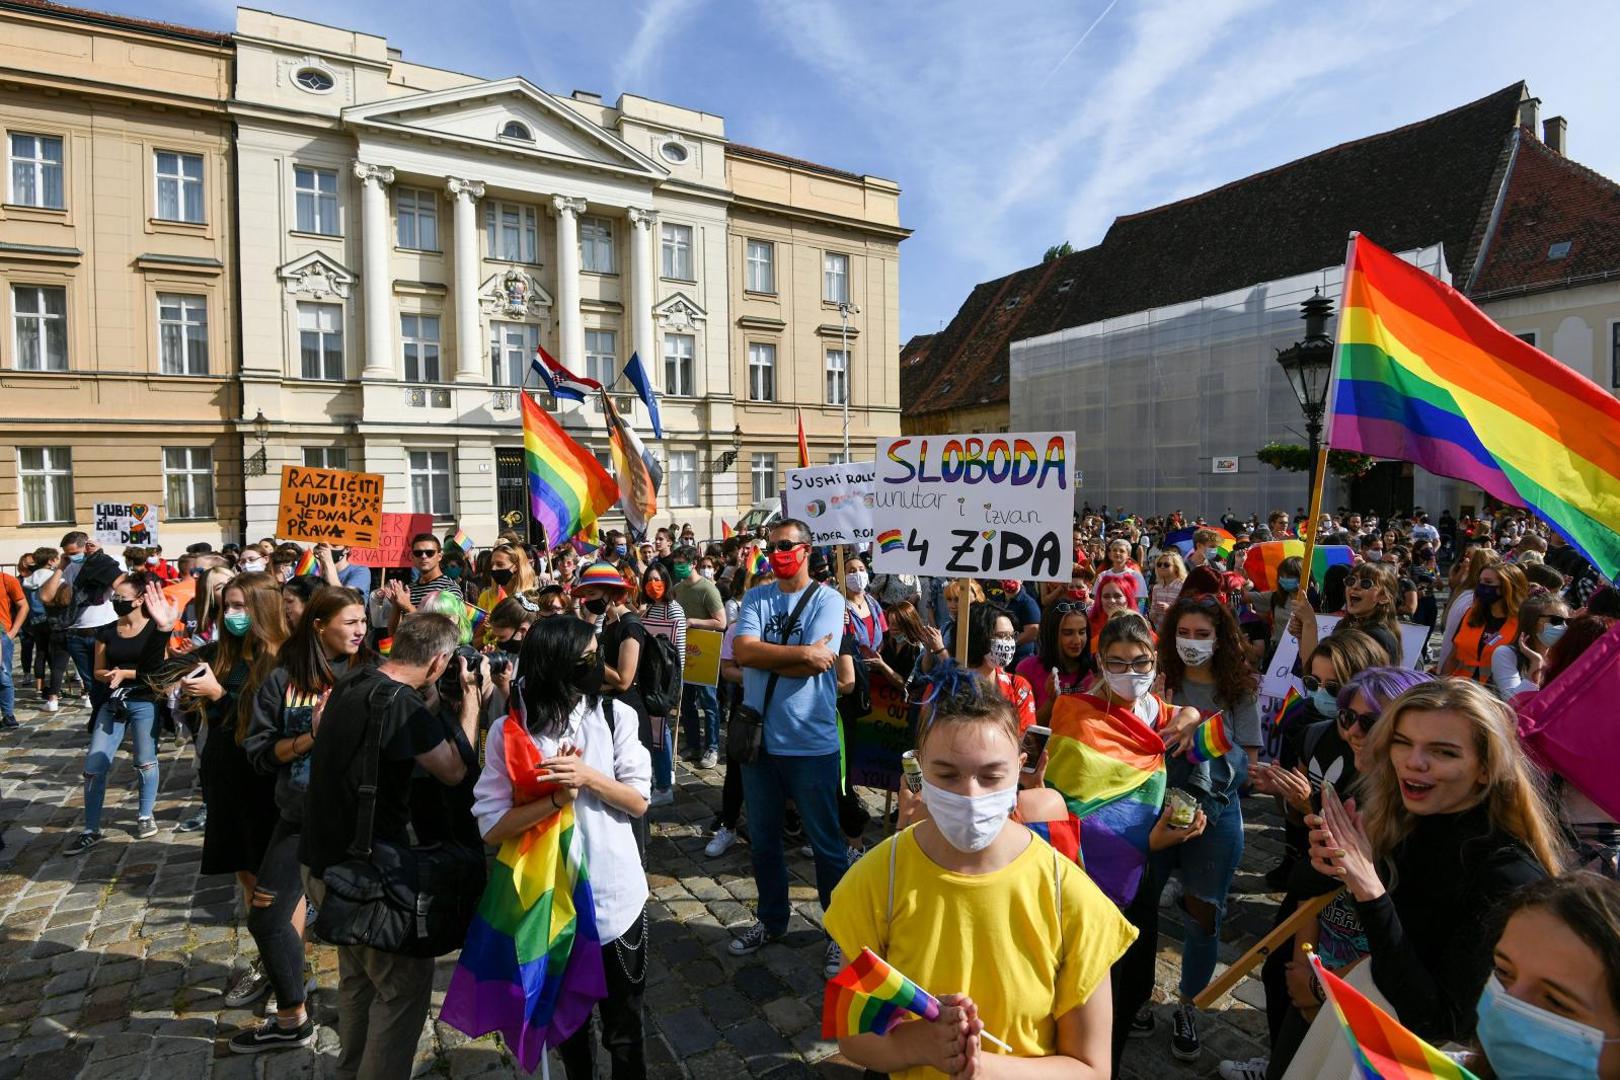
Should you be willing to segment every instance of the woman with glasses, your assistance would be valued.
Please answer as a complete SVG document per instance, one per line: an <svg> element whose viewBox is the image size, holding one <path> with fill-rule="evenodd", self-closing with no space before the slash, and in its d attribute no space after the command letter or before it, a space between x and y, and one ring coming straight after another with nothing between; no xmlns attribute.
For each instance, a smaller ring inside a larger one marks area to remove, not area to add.
<svg viewBox="0 0 1620 1080"><path fill-rule="evenodd" d="M1037 714L1048 714L1057 696L1088 691L1097 674L1098 670L1090 645L1090 629L1087 610L1083 603L1072 600L1061 600L1045 608L1040 625L1037 652L1019 662L1015 670L1032 688Z"/></svg>
<svg viewBox="0 0 1620 1080"><path fill-rule="evenodd" d="M1402 655L1396 604L1399 589L1396 576L1392 568L1382 563L1369 563L1353 567L1346 580L1344 606L1334 634L1357 630L1373 638L1384 652L1384 664L1401 664ZM1315 649L1319 639L1316 615L1307 595L1297 592L1291 606L1290 629L1298 634L1300 656L1307 656Z"/></svg>
<svg viewBox="0 0 1620 1080"><path fill-rule="evenodd" d="M1150 619L1157 627L1179 597L1187 575L1187 569L1179 551L1161 551L1154 560L1153 566L1154 582L1150 594Z"/></svg>
<svg viewBox="0 0 1620 1080"><path fill-rule="evenodd" d="M1491 686L1502 700L1510 700L1521 691L1540 686L1542 681L1548 653L1567 631L1571 611L1559 595L1531 586L1530 595L1518 609L1517 619L1519 630L1516 640L1505 647L1496 649L1491 655Z"/></svg>
<svg viewBox="0 0 1620 1080"><path fill-rule="evenodd" d="M1493 654L1517 641L1521 627L1517 612L1530 591L1522 568L1505 562L1482 570L1468 612L1442 647L1438 669L1440 673L1487 684L1492 680Z"/></svg>

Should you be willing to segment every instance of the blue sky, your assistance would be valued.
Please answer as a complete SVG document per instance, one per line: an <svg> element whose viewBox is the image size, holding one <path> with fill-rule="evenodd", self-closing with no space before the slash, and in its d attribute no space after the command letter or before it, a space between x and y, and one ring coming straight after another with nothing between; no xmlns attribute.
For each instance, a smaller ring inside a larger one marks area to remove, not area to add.
<svg viewBox="0 0 1620 1080"><path fill-rule="evenodd" d="M611 101L624 90L723 115L729 138L847 169L889 177L902 184L902 221L916 232L902 247L902 334L933 331L949 321L973 284L1034 263L1048 245L1067 239L1079 247L1097 243L1114 217L1175 200L1329 146L1441 112L1524 78L1543 103L1543 115L1568 118L1570 156L1611 177L1620 177L1620 110L1615 107L1612 42L1620 39L1620 4L1566 0L1404 0L1071 0L608 0L584 4L403 0L387 6L353 0L273 0L274 11L384 35L411 60L492 77L520 74L556 93L588 88ZM224 0L79 1L87 5L210 28L233 27L234 7Z"/></svg>

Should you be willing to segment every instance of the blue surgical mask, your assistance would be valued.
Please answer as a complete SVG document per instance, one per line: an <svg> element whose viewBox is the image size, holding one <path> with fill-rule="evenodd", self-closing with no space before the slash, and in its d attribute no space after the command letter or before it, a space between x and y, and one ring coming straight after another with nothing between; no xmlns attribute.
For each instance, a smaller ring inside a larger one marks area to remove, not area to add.
<svg viewBox="0 0 1620 1080"><path fill-rule="evenodd" d="M1540 1008L1508 994L1494 975L1489 976L1477 1006L1476 1036L1495 1075L1505 1077L1596 1077L1603 1046L1607 1043L1620 1042L1620 1038L1607 1039L1600 1030Z"/></svg>
<svg viewBox="0 0 1620 1080"><path fill-rule="evenodd" d="M1318 717L1325 718L1332 718L1337 716L1338 707L1336 695L1329 692L1322 687L1309 692L1309 699L1312 708Z"/></svg>
<svg viewBox="0 0 1620 1080"><path fill-rule="evenodd" d="M1538 635L1542 643L1549 647L1564 637L1568 627L1564 625L1549 625L1542 628Z"/></svg>
<svg viewBox="0 0 1620 1080"><path fill-rule="evenodd" d="M1292 592L1298 589L1300 582L1299 577L1279 577L1278 584L1281 589L1286 592Z"/></svg>
<svg viewBox="0 0 1620 1080"><path fill-rule="evenodd" d="M85 560L86 554L81 552L69 556L70 561L76 564L81 563Z"/></svg>
<svg viewBox="0 0 1620 1080"><path fill-rule="evenodd" d="M619 544L614 546L614 551L616 555L622 557L627 555L628 549L627 545L623 544Z"/></svg>

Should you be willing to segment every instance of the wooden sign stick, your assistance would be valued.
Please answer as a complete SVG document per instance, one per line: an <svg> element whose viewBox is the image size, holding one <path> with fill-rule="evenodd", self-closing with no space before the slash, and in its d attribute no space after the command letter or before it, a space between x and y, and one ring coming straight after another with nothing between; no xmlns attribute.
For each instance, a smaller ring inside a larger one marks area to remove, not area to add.
<svg viewBox="0 0 1620 1080"><path fill-rule="evenodd" d="M969 621L971 614L971 587L972 579L957 579L959 588L958 615L956 625L956 659L959 666L966 667L968 663Z"/></svg>
<svg viewBox="0 0 1620 1080"><path fill-rule="evenodd" d="M1292 939L1298 930L1316 918L1319 914L1342 890L1336 890L1303 902L1286 920L1274 928L1241 957L1222 972L1193 999L1193 1004L1200 1009L1207 1009L1254 968L1264 962L1272 952Z"/></svg>

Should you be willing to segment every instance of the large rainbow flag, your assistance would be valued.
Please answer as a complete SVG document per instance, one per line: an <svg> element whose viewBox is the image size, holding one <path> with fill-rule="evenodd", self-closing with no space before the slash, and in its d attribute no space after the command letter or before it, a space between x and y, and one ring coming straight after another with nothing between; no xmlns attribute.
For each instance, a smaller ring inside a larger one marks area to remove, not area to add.
<svg viewBox="0 0 1620 1080"><path fill-rule="evenodd" d="M449 986L439 1018L473 1038L498 1030L525 1070L531 1073L539 1066L546 1047L558 1045L587 1021L593 1005L607 995L601 949L581 836L570 801L562 809L502 845ZM521 722L509 718L503 729L502 747L517 803L548 797L555 784L539 779L540 754Z"/></svg>
<svg viewBox="0 0 1620 1080"><path fill-rule="evenodd" d="M1046 784L1060 792L1080 824L1079 850L1087 873L1114 902L1123 907L1131 902L1143 877L1148 853L1148 837L1162 808L1166 785L1165 746L1160 736L1131 711L1086 694L1059 696L1052 710Z"/></svg>
<svg viewBox="0 0 1620 1080"><path fill-rule="evenodd" d="M1236 540L1232 533L1222 527L1205 525L1180 529L1167 533L1161 546L1162 549L1174 548L1185 558L1191 555L1194 547L1194 535L1201 529L1207 529L1215 534L1217 538L1215 547L1218 557L1225 559L1230 558L1235 546Z"/></svg>
<svg viewBox="0 0 1620 1080"><path fill-rule="evenodd" d="M932 1021L939 1017L940 1007L938 1000L891 967L868 948L863 948L861 954L825 984L822 1037L828 1040L867 1033L886 1034L911 1016Z"/></svg>
<svg viewBox="0 0 1620 1080"><path fill-rule="evenodd" d="M1305 544L1296 538L1254 544L1246 552L1243 571L1257 590L1266 591L1277 588L1278 569L1285 560L1292 557L1303 558ZM1338 545L1318 545L1313 548L1313 556L1310 580L1321 581L1329 567L1337 565L1352 566L1355 559L1351 547Z"/></svg>
<svg viewBox="0 0 1620 1080"><path fill-rule="evenodd" d="M1498 499L1532 509L1612 581L1620 571L1620 401L1596 384L1502 328L1451 287L1358 235L1352 243L1341 304L1336 380L1327 440L1334 447L1415 463L1430 471L1476 485Z"/></svg>
<svg viewBox="0 0 1620 1080"><path fill-rule="evenodd" d="M1363 1080L1477 1080L1473 1073L1419 1038L1358 991L1323 966L1319 956L1313 950L1308 958L1355 1056L1358 1076Z"/></svg>
<svg viewBox="0 0 1620 1080"><path fill-rule="evenodd" d="M525 392L520 392L525 454L532 517L544 527L547 544L556 544L594 525L597 518L619 500L619 487L590 451L574 440Z"/></svg>

